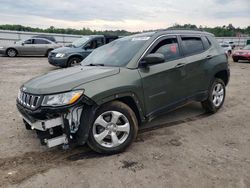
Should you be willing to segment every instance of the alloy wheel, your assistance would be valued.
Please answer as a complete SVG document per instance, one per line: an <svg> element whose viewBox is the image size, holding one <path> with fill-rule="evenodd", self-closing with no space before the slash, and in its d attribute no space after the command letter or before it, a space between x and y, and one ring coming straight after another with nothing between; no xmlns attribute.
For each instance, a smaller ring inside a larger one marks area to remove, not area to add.
<svg viewBox="0 0 250 188"><path fill-rule="evenodd" d="M225 93L224 88L221 83L217 83L214 87L213 89L212 96L212 101L215 106L218 107L221 105L224 99L224 95Z"/></svg>
<svg viewBox="0 0 250 188"><path fill-rule="evenodd" d="M128 137L130 130L130 124L126 116L120 112L116 111L107 111L98 116L95 121L93 125L93 133L95 141L102 146L107 148L111 148L116 147L124 143Z"/></svg>

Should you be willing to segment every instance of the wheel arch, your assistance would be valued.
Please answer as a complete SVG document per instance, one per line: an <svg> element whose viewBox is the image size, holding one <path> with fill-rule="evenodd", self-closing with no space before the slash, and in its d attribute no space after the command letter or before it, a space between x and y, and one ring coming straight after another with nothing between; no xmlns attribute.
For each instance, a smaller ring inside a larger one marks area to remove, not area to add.
<svg viewBox="0 0 250 188"><path fill-rule="evenodd" d="M133 93L131 92L127 92L129 93L123 93L115 94L111 96L104 98L103 99L98 101L97 104L100 106L105 105L107 103L114 101L119 101L124 103L130 107L134 112L137 118L138 122L139 125L146 120L144 116L144 113L142 105L139 100L137 96Z"/></svg>
<svg viewBox="0 0 250 188"><path fill-rule="evenodd" d="M48 48L45 55L49 55L47 54L55 49L53 48Z"/></svg>
<svg viewBox="0 0 250 188"><path fill-rule="evenodd" d="M78 54L72 54L68 57L68 61L72 58L76 57L81 59L85 59L84 58L82 55Z"/></svg>
<svg viewBox="0 0 250 188"><path fill-rule="evenodd" d="M7 55L7 51L10 49L14 49L17 53L16 55L20 54L19 53L17 49L13 47L8 47L5 51L5 55Z"/></svg>
<svg viewBox="0 0 250 188"><path fill-rule="evenodd" d="M229 74L227 70L222 70L218 72L214 75L215 78L219 78L223 80L226 86L228 84L229 80Z"/></svg>

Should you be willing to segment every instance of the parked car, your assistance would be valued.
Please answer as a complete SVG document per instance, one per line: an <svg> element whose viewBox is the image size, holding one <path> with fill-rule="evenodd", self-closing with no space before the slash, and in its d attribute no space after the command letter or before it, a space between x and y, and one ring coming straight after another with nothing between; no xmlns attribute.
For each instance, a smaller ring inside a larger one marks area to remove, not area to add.
<svg viewBox="0 0 250 188"><path fill-rule="evenodd" d="M55 43L57 43L57 42L54 36L44 35L39 35L31 37L34 38L43 38L51 41Z"/></svg>
<svg viewBox="0 0 250 188"><path fill-rule="evenodd" d="M114 40L118 38L117 36L110 36L96 35L93 35L89 36L85 36L77 40L70 45L65 47L62 47L52 51L48 56L48 60L51 65L57 66L65 68L65 67L69 67L77 65L79 65L81 61L85 58L95 49Z"/></svg>
<svg viewBox="0 0 250 188"><path fill-rule="evenodd" d="M225 52L229 57L232 53L232 48L230 44L228 43L220 43L220 45L224 50Z"/></svg>
<svg viewBox="0 0 250 188"><path fill-rule="evenodd" d="M234 62L238 62L240 60L246 60L250 61L250 45L248 45L246 46L240 50L238 50L234 51L233 55L232 56Z"/></svg>
<svg viewBox="0 0 250 188"><path fill-rule="evenodd" d="M0 47L0 54L6 55L10 57L20 56L29 55L37 55L48 56L49 52L61 46L47 39L41 38L30 38L30 39L18 41L12 45Z"/></svg>
<svg viewBox="0 0 250 188"><path fill-rule="evenodd" d="M199 31L168 30L162 31L138 34L118 39L93 51L79 66L61 70L57 70L31 80L23 84L20 89L17 100L17 107L23 118L27 129L35 129L42 143L50 147L75 143L82 145L86 143L97 152L111 154L120 152L127 148L137 136L138 128L148 121L172 109L182 106L191 101L199 101L205 110L212 113L217 112L223 105L230 73L226 56L212 34Z"/></svg>

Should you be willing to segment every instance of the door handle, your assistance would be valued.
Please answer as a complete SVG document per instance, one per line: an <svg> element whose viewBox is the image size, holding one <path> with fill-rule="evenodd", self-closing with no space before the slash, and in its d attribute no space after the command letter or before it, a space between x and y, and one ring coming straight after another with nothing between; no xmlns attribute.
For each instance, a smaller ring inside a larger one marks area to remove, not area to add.
<svg viewBox="0 0 250 188"><path fill-rule="evenodd" d="M186 65L184 64L186 63L180 63L176 65L175 68L180 68Z"/></svg>
<svg viewBox="0 0 250 188"><path fill-rule="evenodd" d="M208 55L207 54L206 59L210 59L214 56L211 55Z"/></svg>

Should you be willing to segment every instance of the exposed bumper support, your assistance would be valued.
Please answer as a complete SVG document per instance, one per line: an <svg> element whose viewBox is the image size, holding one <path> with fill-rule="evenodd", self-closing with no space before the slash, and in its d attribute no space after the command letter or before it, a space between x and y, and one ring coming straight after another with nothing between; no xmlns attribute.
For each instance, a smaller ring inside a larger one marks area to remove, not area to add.
<svg viewBox="0 0 250 188"><path fill-rule="evenodd" d="M25 121L30 125L32 130L45 131L46 131L52 128L60 126L62 127L64 126L63 122L63 118L61 117L56 118L52 119L44 120L38 120L34 122L33 123L26 118L27 117L22 116ZM63 144L68 144L69 142L66 134L63 134L63 135L56 137L48 139L45 139L43 140L49 148L57 146Z"/></svg>
<svg viewBox="0 0 250 188"><path fill-rule="evenodd" d="M53 138L47 140L46 138L45 142L49 148L57 146L63 144L68 144L68 140L66 135L64 134L61 136L60 136Z"/></svg>
<svg viewBox="0 0 250 188"><path fill-rule="evenodd" d="M59 126L63 126L63 121L62 117L60 117L52 119L44 120L38 120L34 122L33 123L26 118L27 117L22 116L25 121L30 125L32 130L36 130L45 131L51 128Z"/></svg>

